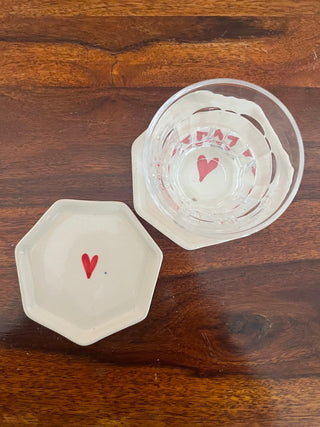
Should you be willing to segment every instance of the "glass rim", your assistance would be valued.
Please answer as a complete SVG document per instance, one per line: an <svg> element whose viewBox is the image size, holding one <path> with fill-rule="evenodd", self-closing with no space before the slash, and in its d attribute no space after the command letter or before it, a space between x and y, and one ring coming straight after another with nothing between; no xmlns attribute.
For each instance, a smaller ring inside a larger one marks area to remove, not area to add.
<svg viewBox="0 0 320 427"><path fill-rule="evenodd" d="M281 109L288 119L295 133L298 142L299 164L294 184L290 192L282 205L273 213L263 221L249 228L235 232L215 231L216 235L234 236L234 238L244 237L268 226L281 216L291 203L296 195L302 179L304 168L304 148L301 134L297 124L293 116L285 105L274 95L267 90L255 84L243 80L228 78L219 78L200 81L182 88L165 101L157 111L153 117L146 131L143 149L142 160L145 168L147 164L147 147L158 122L164 112L180 98L188 93L206 86L220 85L227 84L225 85L243 86L258 92L262 94L271 100ZM152 199L154 199L150 177L146 174L146 181L147 187L151 195Z"/></svg>

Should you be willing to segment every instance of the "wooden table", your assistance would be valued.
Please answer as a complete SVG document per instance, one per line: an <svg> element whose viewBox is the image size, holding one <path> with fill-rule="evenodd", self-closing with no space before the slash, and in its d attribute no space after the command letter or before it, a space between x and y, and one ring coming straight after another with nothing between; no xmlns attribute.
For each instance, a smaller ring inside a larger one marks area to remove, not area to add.
<svg viewBox="0 0 320 427"><path fill-rule="evenodd" d="M320 426L320 219L319 159L320 151L320 7L318 0L221 1L215 0L184 1L177 4L168 0L142 1L13 0L0 2L0 237L0 426L154 426L183 425ZM306 155L305 172L299 192L289 209L271 226L247 238L190 252L180 248L147 223L141 221L164 252L164 260L148 317L142 322L88 347L80 347L28 319L23 312L14 259L14 246L54 201L63 198L102 200L121 200L133 207L130 155L131 143L147 126L158 107L179 88L200 80L227 76L247 80L267 88L290 108L302 132Z"/></svg>

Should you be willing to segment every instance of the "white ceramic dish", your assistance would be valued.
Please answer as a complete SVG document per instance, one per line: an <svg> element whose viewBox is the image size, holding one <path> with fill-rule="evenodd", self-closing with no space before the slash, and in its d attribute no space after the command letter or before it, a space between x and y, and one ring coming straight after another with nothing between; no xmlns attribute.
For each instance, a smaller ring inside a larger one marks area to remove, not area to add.
<svg viewBox="0 0 320 427"><path fill-rule="evenodd" d="M23 306L26 315L35 321L57 332L80 345L89 345L107 336L143 320L148 313L162 260L162 252L137 219L128 206L121 202L100 202L69 200L58 200L48 210L18 244L15 253Z"/></svg>

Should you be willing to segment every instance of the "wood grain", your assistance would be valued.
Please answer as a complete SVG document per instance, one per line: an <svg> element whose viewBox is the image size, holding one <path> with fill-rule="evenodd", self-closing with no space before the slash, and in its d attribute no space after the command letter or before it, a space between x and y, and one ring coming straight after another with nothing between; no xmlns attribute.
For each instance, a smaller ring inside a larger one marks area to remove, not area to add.
<svg viewBox="0 0 320 427"><path fill-rule="evenodd" d="M3 421L8 425L29 425L58 426L97 425L101 426L120 425L138 426L142 424L165 426L169 424L181 425L188 419L188 425L262 425L266 426L305 425L303 420L308 419L311 425L318 425L318 394L320 390L319 378L286 379L280 382L274 379L258 379L253 375L220 375L209 377L197 376L192 371L165 367L158 363L144 367L119 367L79 357L70 359L68 365L61 355L45 355L36 351L18 350L16 354L16 366L11 374L19 372L18 381L8 382L12 388L1 395L6 408L3 413ZM0 367L10 365L10 351L5 350L1 359ZM37 402L39 410L34 413L33 401ZM25 392L26 388L31 391L28 397ZM133 405L136 411L132 415Z"/></svg>
<svg viewBox="0 0 320 427"><path fill-rule="evenodd" d="M113 86L122 87L161 86L174 87L186 85L196 81L220 77L241 78L262 85L303 86L320 87L320 15L316 16L291 18L245 18L207 17L203 18L189 17L162 17L156 19L152 17L89 18L49 18L29 19L17 17L2 20L0 32L0 62L1 74L0 85L28 87L92 87L101 88Z"/></svg>
<svg viewBox="0 0 320 427"><path fill-rule="evenodd" d="M218 1L171 3L164 1L138 2L19 1L0 2L0 368L0 426L165 426L169 425L240 426L314 426L320 425L320 294L319 290L320 264L320 164L320 62L319 3L315 1ZM143 220L143 224L164 252L164 260L148 317L142 322L87 347L80 347L30 320L23 313L14 258L14 246L52 203L61 198L104 200L122 200L133 208L130 153L133 140L144 130L161 104L184 85L201 79L224 76L250 80L269 89L288 107L297 121L303 137L306 157L304 176L297 196L286 212L271 226L246 238L194 251L184 251Z"/></svg>
<svg viewBox="0 0 320 427"><path fill-rule="evenodd" d="M62 0L14 0L9 3L4 0L0 1L1 12L1 16L10 18L12 15L16 15L32 17L51 16L118 16L128 15L157 16L178 16L182 15L186 16L190 15L195 16L215 15L224 16L278 16L311 15L319 13L319 6L318 2L311 0L299 0L299 2L292 0L271 0L267 3L262 0L239 0L236 2L226 2L222 0L200 0L196 2L189 0L184 1L183 4L170 2L169 0L146 1L138 0L124 0L120 2L115 0L110 0L106 2L102 0L93 0L89 2L83 2L79 0L70 0L66 2Z"/></svg>

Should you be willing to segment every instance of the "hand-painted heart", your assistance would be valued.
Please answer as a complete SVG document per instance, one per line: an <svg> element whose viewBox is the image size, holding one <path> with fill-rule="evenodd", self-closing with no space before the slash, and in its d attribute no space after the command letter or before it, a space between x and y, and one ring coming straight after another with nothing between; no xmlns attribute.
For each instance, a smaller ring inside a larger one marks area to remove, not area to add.
<svg viewBox="0 0 320 427"><path fill-rule="evenodd" d="M197 164L199 175L199 181L202 182L205 177L218 166L219 160L219 158L214 158L208 162L205 156L203 155L198 156Z"/></svg>
<svg viewBox="0 0 320 427"><path fill-rule="evenodd" d="M88 254L84 253L82 256L82 262L88 279L90 278L96 266L98 259L98 255L94 255L90 261Z"/></svg>

